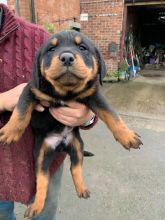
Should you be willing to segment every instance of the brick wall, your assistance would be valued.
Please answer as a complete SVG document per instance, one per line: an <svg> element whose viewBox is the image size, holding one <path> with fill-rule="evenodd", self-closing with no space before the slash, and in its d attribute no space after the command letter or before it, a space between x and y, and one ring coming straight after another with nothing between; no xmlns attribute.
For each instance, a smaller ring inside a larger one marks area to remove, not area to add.
<svg viewBox="0 0 165 220"><path fill-rule="evenodd" d="M35 1L35 13L36 21L37 23L42 25L45 23L53 23L56 31L64 29L69 28L70 24L70 21L77 21L79 20L80 10L80 1L78 0L68 0L70 1L62 0L48 0L44 1L42 0L39 0ZM31 20L30 0L21 0L20 3L20 16L27 20ZM8 0L8 4L11 9L15 8L14 0Z"/></svg>
<svg viewBox="0 0 165 220"><path fill-rule="evenodd" d="M42 0L37 0L35 4L36 8L36 16L37 22L41 24L45 22L50 22L54 24L55 25L55 29L58 30L64 29L69 27L69 22L72 21L75 16L76 20L79 18L80 12L80 1L78 0L68 0L70 1L62 0L47 0L46 3L46 8L45 6L45 2Z"/></svg>
<svg viewBox="0 0 165 220"><path fill-rule="evenodd" d="M8 0L7 2L10 9L14 9L14 0Z"/></svg>
<svg viewBox="0 0 165 220"><path fill-rule="evenodd" d="M88 16L88 21L81 21L82 32L86 33L91 39L93 39L98 46L101 50L105 58L108 70L113 71L117 70L119 59L120 61L120 53L121 33L122 31L123 13L124 4L123 6L123 0L81 0L81 13L88 13L89 17ZM118 48L118 52L116 57L112 58L110 56L108 50L108 46L110 42L114 42L117 44Z"/></svg>
<svg viewBox="0 0 165 220"><path fill-rule="evenodd" d="M30 5L30 1L28 0L23 0L19 1L19 15L22 17L27 20L31 20L31 16ZM15 1L13 0L8 0L7 2L10 9L15 10L16 15L17 13L15 6Z"/></svg>

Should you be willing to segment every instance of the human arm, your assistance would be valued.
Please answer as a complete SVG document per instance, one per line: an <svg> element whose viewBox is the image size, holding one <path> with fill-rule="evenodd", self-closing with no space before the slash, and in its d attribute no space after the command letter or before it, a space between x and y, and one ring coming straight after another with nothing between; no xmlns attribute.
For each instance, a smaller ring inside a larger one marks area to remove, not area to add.
<svg viewBox="0 0 165 220"><path fill-rule="evenodd" d="M94 113L84 105L77 102L71 101L67 103L68 107L50 108L50 112L53 117L57 120L66 125L71 126L79 126L83 129L82 125L94 118ZM13 110L16 105L18 101L19 97L27 83L22 83L12 89L0 94L0 112L9 111L13 111ZM44 106L48 106L48 103L42 102L42 105L38 105L36 106L36 110L40 111L44 111Z"/></svg>

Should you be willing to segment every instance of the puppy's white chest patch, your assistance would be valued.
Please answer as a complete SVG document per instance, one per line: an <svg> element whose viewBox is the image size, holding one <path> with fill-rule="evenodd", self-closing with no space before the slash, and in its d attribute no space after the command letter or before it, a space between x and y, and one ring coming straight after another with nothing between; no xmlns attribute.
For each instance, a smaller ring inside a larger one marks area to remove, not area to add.
<svg viewBox="0 0 165 220"><path fill-rule="evenodd" d="M65 126L64 130L60 133L57 133L53 132L49 133L45 139L45 141L47 145L48 146L53 149L55 150L57 146L61 143L63 143L67 146L71 141L73 137L72 131L73 129L74 128Z"/></svg>

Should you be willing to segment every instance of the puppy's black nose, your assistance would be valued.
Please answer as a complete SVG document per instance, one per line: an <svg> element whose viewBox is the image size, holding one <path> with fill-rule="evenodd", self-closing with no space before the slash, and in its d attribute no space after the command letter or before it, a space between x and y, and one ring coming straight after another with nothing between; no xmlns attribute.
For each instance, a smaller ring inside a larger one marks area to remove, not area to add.
<svg viewBox="0 0 165 220"><path fill-rule="evenodd" d="M73 54L69 52L65 52L60 55L60 60L62 64L62 65L67 66L72 66L74 62L75 59Z"/></svg>

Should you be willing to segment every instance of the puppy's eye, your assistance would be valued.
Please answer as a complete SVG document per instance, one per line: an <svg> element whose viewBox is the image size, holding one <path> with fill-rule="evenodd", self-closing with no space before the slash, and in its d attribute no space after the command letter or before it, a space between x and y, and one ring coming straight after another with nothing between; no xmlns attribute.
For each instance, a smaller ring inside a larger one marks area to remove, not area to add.
<svg viewBox="0 0 165 220"><path fill-rule="evenodd" d="M80 44L79 47L80 50L83 51L87 50L87 48L84 44Z"/></svg>

